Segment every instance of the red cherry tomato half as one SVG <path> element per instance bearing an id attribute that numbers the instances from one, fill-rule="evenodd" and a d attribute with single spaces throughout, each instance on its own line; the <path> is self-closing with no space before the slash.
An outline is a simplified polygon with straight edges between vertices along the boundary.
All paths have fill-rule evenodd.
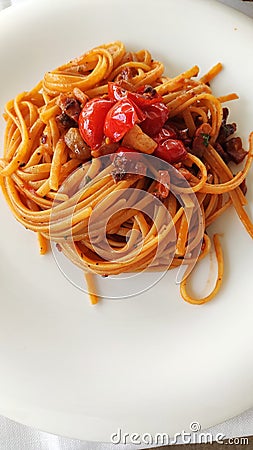
<path id="1" fill-rule="evenodd" d="M 182 141 L 174 139 L 165 139 L 159 143 L 153 154 L 154 156 L 158 157 L 171 164 L 177 163 L 183 160 L 187 157 L 187 151 Z"/>
<path id="2" fill-rule="evenodd" d="M 118 101 L 114 104 L 107 113 L 104 124 L 104 132 L 105 136 L 109 137 L 112 141 L 117 142 L 133 127 L 136 122 L 140 122 L 134 106 L 132 102 L 126 98 Z"/>
<path id="3" fill-rule="evenodd" d="M 143 132 L 152 137 L 156 136 L 161 131 L 163 126 L 167 120 L 169 115 L 168 107 L 162 102 L 158 102 L 144 106 L 143 106 L 142 110 L 146 117 L 141 123 L 140 126 L 142 128 Z"/>
<path id="4" fill-rule="evenodd" d="M 117 101 L 127 97 L 128 91 L 119 85 L 112 82 L 108 82 L 108 96 L 110 100 L 112 100 Z"/>
<path id="5" fill-rule="evenodd" d="M 104 133 L 103 129 L 104 125 L 105 118 L 109 110 L 113 106 L 114 102 L 110 100 L 99 98 L 94 98 L 86 103 L 81 112 L 79 118 L 79 130 L 82 137 L 87 144 L 93 149 L 98 148 L 101 144 L 103 139 Z"/>

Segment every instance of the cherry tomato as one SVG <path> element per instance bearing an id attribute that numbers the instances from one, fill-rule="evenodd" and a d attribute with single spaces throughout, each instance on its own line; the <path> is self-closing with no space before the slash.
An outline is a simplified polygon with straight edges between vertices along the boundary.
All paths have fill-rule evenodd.
<path id="1" fill-rule="evenodd" d="M 143 106 L 142 110 L 146 117 L 141 123 L 140 126 L 142 128 L 143 132 L 152 137 L 156 136 L 162 129 L 163 126 L 168 118 L 169 114 L 168 108 L 166 106 L 163 102 L 158 102 Z"/>
<path id="2" fill-rule="evenodd" d="M 177 139 L 177 135 L 175 131 L 170 127 L 165 126 L 167 127 L 162 129 L 155 137 L 154 135 L 154 139 L 158 144 L 168 139 Z"/>
<path id="3" fill-rule="evenodd" d="M 145 133 L 152 137 L 160 132 L 169 115 L 168 110 L 165 104 L 163 103 L 162 98 L 151 86 L 141 86 L 137 92 L 131 92 L 112 82 L 108 82 L 108 95 L 111 100 L 120 100 L 127 99 L 131 101 L 135 108 L 135 110 L 141 123 L 141 127 Z"/>
<path id="4" fill-rule="evenodd" d="M 179 138 L 178 137 L 177 131 L 171 125 L 167 124 L 165 124 L 163 129 L 161 131 L 159 135 L 161 139 L 164 135 L 164 139 L 170 138 L 175 139 Z"/>
<path id="5" fill-rule="evenodd" d="M 167 130 L 163 129 L 161 133 L 153 139 L 158 143 L 158 145 L 153 154 L 153 155 L 162 159 L 171 164 L 177 163 L 183 160 L 187 157 L 187 151 L 182 141 L 168 137 L 165 137 L 167 133 L 171 133 Z"/>
<path id="6" fill-rule="evenodd" d="M 105 136 L 109 137 L 112 141 L 117 142 L 122 139 L 126 132 L 132 128 L 136 122 L 140 122 L 138 116 L 136 112 L 134 104 L 129 100 L 127 98 L 123 98 L 115 103 L 110 109 L 107 113 L 104 124 L 104 132 Z"/>
<path id="7" fill-rule="evenodd" d="M 117 101 L 127 97 L 128 91 L 119 85 L 112 82 L 108 82 L 108 96 L 110 100 L 114 100 Z"/>
<path id="8" fill-rule="evenodd" d="M 94 98 L 86 103 L 81 112 L 79 118 L 79 130 L 81 135 L 84 140 L 92 149 L 96 149 L 101 145 L 104 135 L 104 124 L 105 118 L 108 112 L 114 103 L 113 101 L 101 98 Z"/>

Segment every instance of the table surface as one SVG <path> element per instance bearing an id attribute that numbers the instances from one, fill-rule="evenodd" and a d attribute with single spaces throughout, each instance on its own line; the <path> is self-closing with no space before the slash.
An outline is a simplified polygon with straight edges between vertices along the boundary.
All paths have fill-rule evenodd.
<path id="1" fill-rule="evenodd" d="M 117 448 L 117 450 L 129 450 L 141 448 L 141 446 L 130 444 L 125 445 L 121 444 L 109 444 L 103 443 L 82 441 L 54 435 L 35 429 L 26 426 L 15 422 L 5 417 L 0 416 L 0 450 L 84 450 L 111 450 Z M 240 415 L 205 431 L 214 438 L 221 434 L 225 440 L 232 439 L 229 443 L 237 444 L 240 449 L 245 442 L 241 440 L 241 446 L 238 437 L 243 437 L 253 435 L 253 408 L 245 412 Z M 244 13 L 253 18 L 253 1 L 231 0 L 219 0 L 220 2 L 232 7 Z M 0 0 L 0 10 L 6 7 L 22 2 L 23 0 Z M 177 443 L 182 443 L 182 440 L 178 439 Z"/>

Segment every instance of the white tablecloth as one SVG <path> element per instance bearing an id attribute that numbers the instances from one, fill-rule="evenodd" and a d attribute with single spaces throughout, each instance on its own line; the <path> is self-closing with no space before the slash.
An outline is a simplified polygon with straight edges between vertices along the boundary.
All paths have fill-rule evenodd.
<path id="1" fill-rule="evenodd" d="M 4 417 L 0 416 L 0 450 L 131 450 L 141 448 L 132 444 L 125 445 L 119 444 L 119 445 L 76 440 L 54 435 L 44 432 L 22 425 Z M 224 439 L 253 435 L 253 407 L 252 409 L 221 424 L 207 430 L 212 436 L 223 435 Z M 227 0 L 219 0 L 225 4 L 231 6 L 243 12 L 253 18 L 253 1 Z M 25 0 L 0 0 L 0 10 L 12 4 L 20 3 Z M 238 448 L 243 448 L 239 443 Z"/>

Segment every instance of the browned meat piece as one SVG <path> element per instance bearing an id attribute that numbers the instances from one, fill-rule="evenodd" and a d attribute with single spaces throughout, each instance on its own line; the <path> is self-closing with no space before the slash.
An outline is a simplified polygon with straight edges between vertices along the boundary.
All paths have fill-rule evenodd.
<path id="1" fill-rule="evenodd" d="M 232 124 L 222 124 L 221 126 L 217 140 L 221 145 L 225 143 L 229 136 L 230 136 L 235 133 L 236 129 L 236 124 L 234 123 L 230 123 Z"/>
<path id="2" fill-rule="evenodd" d="M 229 155 L 230 159 L 231 160 L 237 164 L 241 163 L 247 154 L 247 153 L 242 147 L 242 142 L 240 137 L 234 137 L 236 138 L 232 138 L 226 142 L 225 146 L 225 150 L 228 155 Z"/>
<path id="3" fill-rule="evenodd" d="M 225 143 L 229 136 L 230 136 L 235 133 L 236 129 L 236 125 L 235 123 L 227 124 L 227 120 L 229 115 L 229 112 L 228 108 L 223 108 L 223 117 L 222 122 L 217 140 L 218 143 L 222 145 Z"/>
<path id="4" fill-rule="evenodd" d="M 58 105 L 65 114 L 66 114 L 72 119 L 76 122 L 78 122 L 78 120 L 81 110 L 80 104 L 77 100 L 77 99 L 73 97 L 69 97 L 63 94 L 61 94 L 57 102 Z"/>
<path id="5" fill-rule="evenodd" d="M 202 136 L 198 136 L 194 138 L 191 150 L 190 151 L 191 153 L 200 158 L 202 157 L 206 149 L 206 146 L 203 140 L 203 138 Z"/>
<path id="6" fill-rule="evenodd" d="M 82 138 L 77 128 L 70 128 L 64 137 L 64 140 L 66 144 L 71 151 L 69 156 L 82 160 L 89 159 L 91 156 L 91 150 Z"/>
<path id="7" fill-rule="evenodd" d="M 215 148 L 217 152 L 226 163 L 228 163 L 230 160 L 229 156 L 223 148 L 221 144 L 217 143 L 215 144 Z"/>
<path id="8" fill-rule="evenodd" d="M 235 123 L 226 124 L 228 118 L 229 112 L 228 108 L 223 108 L 223 118 L 218 137 L 215 146 L 216 150 L 225 162 L 228 163 L 232 161 L 237 164 L 243 161 L 247 153 L 242 147 L 242 142 L 240 137 L 231 137 L 235 132 L 237 127 Z"/>
<path id="9" fill-rule="evenodd" d="M 56 115 L 56 120 L 59 127 L 63 132 L 68 129 L 72 127 L 78 126 L 77 125 L 77 123 L 68 115 L 64 112 L 57 116 Z"/>
<path id="10" fill-rule="evenodd" d="M 229 109 L 227 107 L 223 107 L 222 109 L 223 117 L 223 123 L 226 123 L 227 119 L 229 115 Z"/>

